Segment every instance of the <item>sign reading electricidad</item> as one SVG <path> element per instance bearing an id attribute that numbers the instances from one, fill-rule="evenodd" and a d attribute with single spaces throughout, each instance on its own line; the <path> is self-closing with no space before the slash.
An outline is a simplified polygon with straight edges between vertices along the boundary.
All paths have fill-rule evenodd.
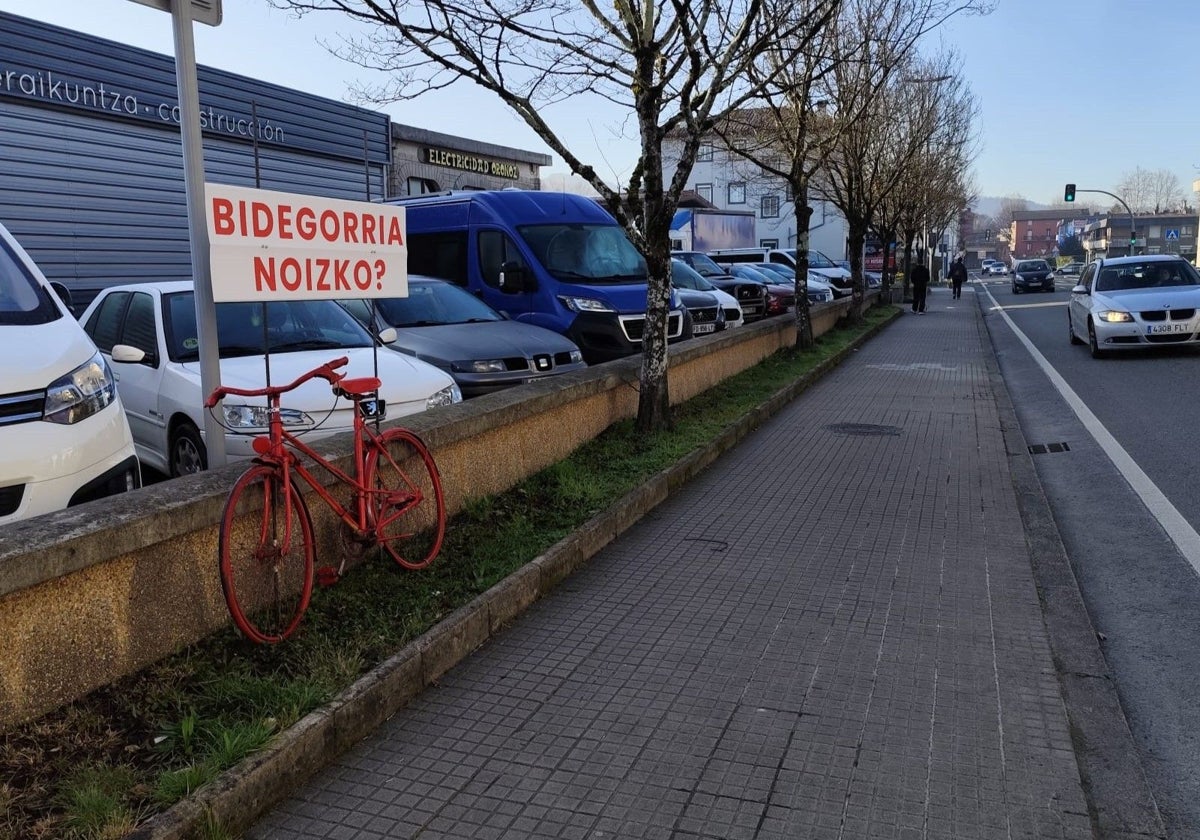
<path id="1" fill-rule="evenodd" d="M 404 207 L 317 197 L 209 183 L 205 185 L 213 296 L 214 302 L 316 299 L 402 297 L 407 295 L 407 251 Z"/>
<path id="2" fill-rule="evenodd" d="M 426 153 L 427 163 L 457 169 L 516 180 L 520 179 L 520 173 L 518 164 L 495 160 L 452 150 L 430 147 L 426 147 Z"/>

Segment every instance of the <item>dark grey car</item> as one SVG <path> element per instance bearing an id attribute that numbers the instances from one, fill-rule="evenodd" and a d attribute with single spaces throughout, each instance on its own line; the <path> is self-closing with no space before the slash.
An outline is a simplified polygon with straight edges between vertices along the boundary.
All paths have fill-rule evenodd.
<path id="1" fill-rule="evenodd" d="M 379 322 L 374 331 L 390 326 L 395 327 L 399 337 L 389 346 L 445 370 L 453 377 L 465 397 L 475 396 L 586 367 L 580 349 L 565 336 L 551 330 L 509 319 L 464 289 L 446 281 L 411 274 L 408 279 L 408 297 L 378 299 L 374 301 Z M 371 300 L 341 300 L 341 304 L 364 324 L 371 325 Z"/>

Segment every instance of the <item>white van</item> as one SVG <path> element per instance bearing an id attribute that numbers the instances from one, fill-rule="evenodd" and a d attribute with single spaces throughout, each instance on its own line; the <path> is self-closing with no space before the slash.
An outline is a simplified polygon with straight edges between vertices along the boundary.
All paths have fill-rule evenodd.
<path id="1" fill-rule="evenodd" d="M 64 303 L 65 287 L 57 292 L 4 226 L 0 223 L 0 358 L 5 360 L 0 369 L 0 525 L 139 487 L 142 482 L 130 430 L 116 391 L 116 383 L 108 365 Z"/>

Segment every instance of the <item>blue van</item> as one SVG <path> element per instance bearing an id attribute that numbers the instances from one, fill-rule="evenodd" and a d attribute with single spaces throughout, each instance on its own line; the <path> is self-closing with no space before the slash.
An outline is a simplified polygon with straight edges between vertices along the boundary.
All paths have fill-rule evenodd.
<path id="1" fill-rule="evenodd" d="M 647 299 L 647 266 L 618 223 L 593 199 L 573 194 L 505 189 L 492 191 L 463 191 L 388 199 L 406 208 L 408 272 L 442 278 L 463 286 L 515 320 L 545 327 L 567 336 L 579 347 L 589 365 L 640 352 Z M 667 337 L 672 341 L 690 337 L 690 318 L 673 292 Z"/>

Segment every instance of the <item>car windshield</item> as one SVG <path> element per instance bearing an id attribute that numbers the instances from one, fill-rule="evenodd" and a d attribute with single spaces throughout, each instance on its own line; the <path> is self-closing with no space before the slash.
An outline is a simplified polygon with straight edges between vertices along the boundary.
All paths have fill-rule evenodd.
<path id="1" fill-rule="evenodd" d="M 730 273 L 706 255 L 693 252 L 684 252 L 677 255 L 677 259 L 681 260 L 691 267 L 704 278 L 719 277 L 728 277 Z"/>
<path id="2" fill-rule="evenodd" d="M 1020 263 L 1017 268 L 1017 273 L 1040 271 L 1048 271 L 1049 267 L 1044 261 L 1038 260 L 1026 261 Z"/>
<path id="3" fill-rule="evenodd" d="M 1137 289 L 1188 286 L 1200 285 L 1200 275 L 1193 266 L 1183 260 L 1135 262 L 1104 266 L 1100 271 L 1095 282 L 1095 291 L 1104 292 Z"/>
<path id="4" fill-rule="evenodd" d="M 554 276 L 566 280 L 582 280 L 591 283 L 645 283 L 648 277 L 647 267 L 644 259 L 619 226 L 595 224 L 521 225 L 518 230 L 529 246 L 537 260 Z"/>
<path id="5" fill-rule="evenodd" d="M 716 287 L 696 271 L 685 263 L 678 259 L 672 259 L 672 285 L 678 288 L 707 292 L 715 290 Z"/>
<path id="6" fill-rule="evenodd" d="M 408 297 L 380 299 L 375 302 L 383 320 L 389 325 L 398 328 L 499 321 L 504 317 L 487 304 L 462 288 L 448 283 L 426 283 L 409 283 Z"/>
<path id="7" fill-rule="evenodd" d="M 825 269 L 838 267 L 835 263 L 819 251 L 810 250 L 808 260 L 810 268 L 820 268 Z"/>
<path id="8" fill-rule="evenodd" d="M 372 346 L 373 342 L 369 334 L 348 312 L 331 300 L 304 301 L 278 301 L 267 303 L 221 303 L 216 305 L 217 331 L 221 358 L 262 355 L 265 340 L 271 353 Z M 188 291 L 164 295 L 163 311 L 169 358 L 178 362 L 196 361 L 200 356 L 196 324 L 194 294 Z"/>
<path id="9" fill-rule="evenodd" d="M 734 264 L 730 266 L 730 273 L 741 279 L 748 280 L 762 284 L 772 284 L 776 283 L 776 277 L 765 274 L 763 271 L 744 263 L 742 264 Z"/>
<path id="10" fill-rule="evenodd" d="M 54 303 L 45 287 L 41 285 L 5 241 L 0 238 L 0 325 L 32 325 L 48 323 L 65 316 Z"/>
<path id="11" fill-rule="evenodd" d="M 795 280 L 796 274 L 795 268 L 777 263 L 762 263 L 760 264 L 752 264 L 752 267 L 773 277 L 777 277 L 785 281 L 792 282 Z"/>

